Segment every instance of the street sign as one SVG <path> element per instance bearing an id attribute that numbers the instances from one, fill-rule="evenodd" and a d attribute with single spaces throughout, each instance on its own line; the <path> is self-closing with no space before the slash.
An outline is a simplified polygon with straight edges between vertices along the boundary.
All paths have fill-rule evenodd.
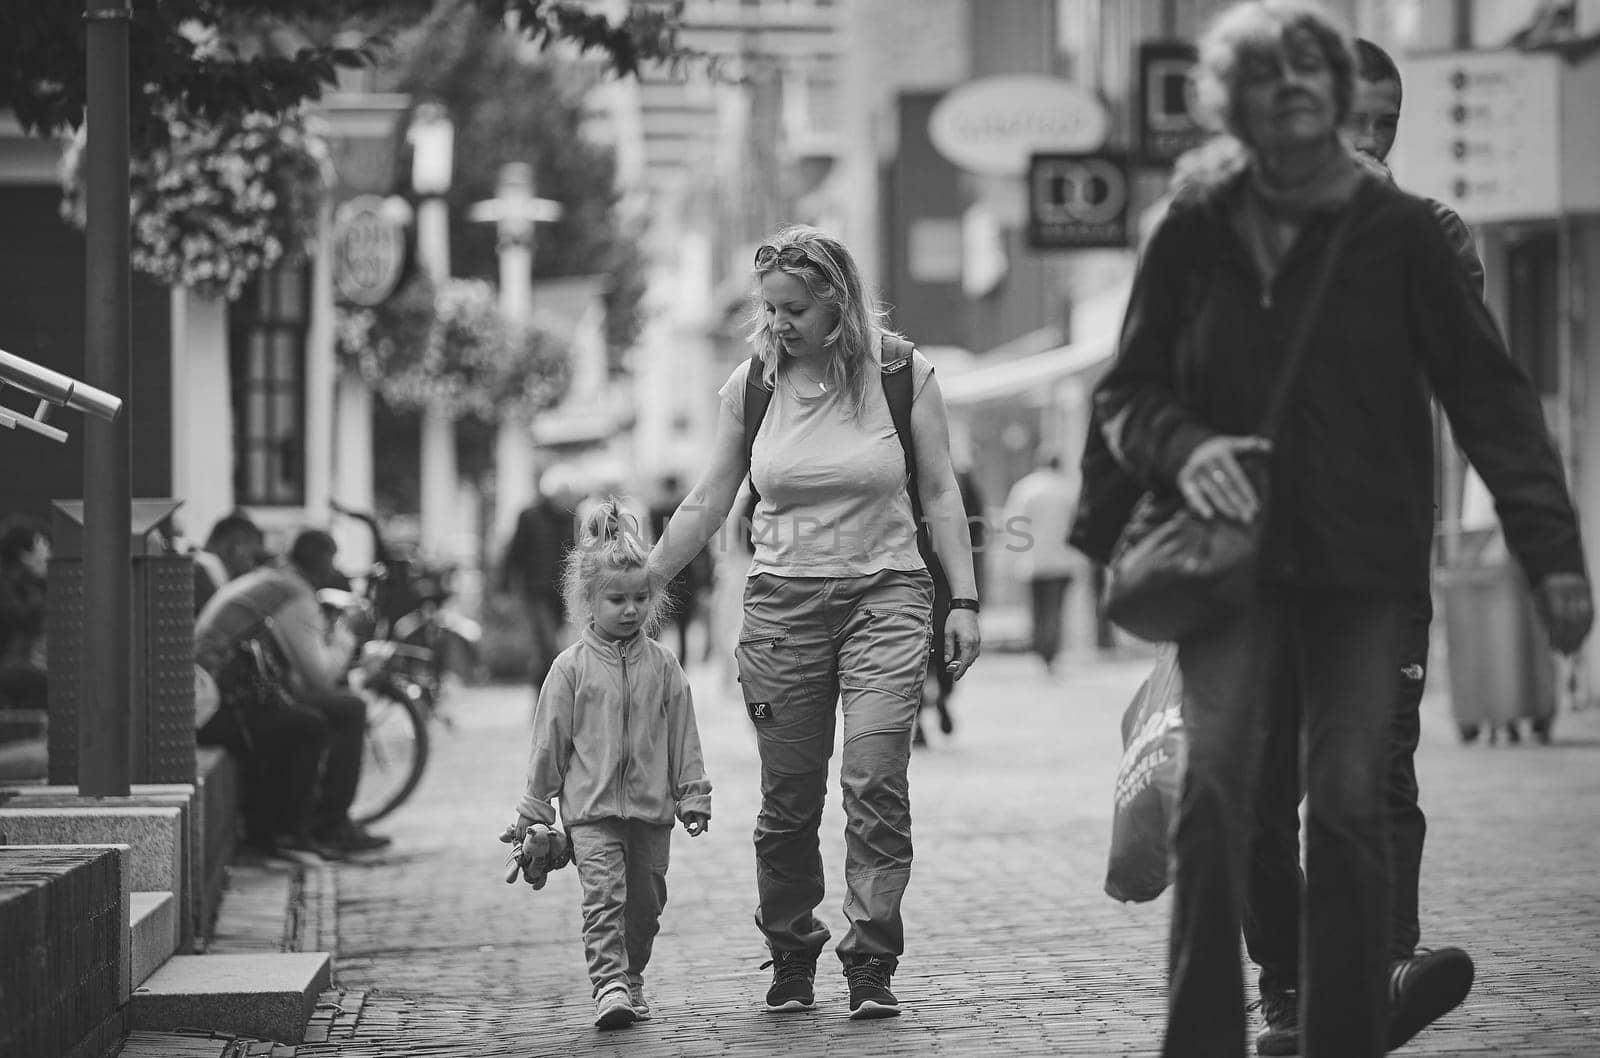
<path id="1" fill-rule="evenodd" d="M 403 272 L 406 254 L 406 233 L 397 211 L 377 195 L 359 195 L 342 204 L 336 214 L 333 238 L 334 282 L 339 294 L 345 301 L 365 307 L 376 306 L 388 298 L 397 285 Z"/>
<path id="2" fill-rule="evenodd" d="M 1029 196 L 1028 245 L 1036 249 L 1125 248 L 1128 244 L 1129 185 L 1126 154 L 1102 151 L 1093 153 L 1036 154 L 1031 157 L 1028 176 Z"/>
<path id="3" fill-rule="evenodd" d="M 1067 80 L 1039 75 L 1000 75 L 968 82 L 945 94 L 928 118 L 928 135 L 935 149 L 950 162 L 966 171 L 1015 177 L 1025 174 L 1030 154 L 1045 151 L 1089 151 L 1104 143 L 1111 123 L 1106 110 L 1096 99 Z"/>
<path id="4" fill-rule="evenodd" d="M 1138 48 L 1137 133 L 1143 161 L 1150 164 L 1168 164 L 1184 152 L 1209 138 L 1211 134 L 1196 118 L 1192 73 L 1198 59 L 1194 44 L 1175 41 L 1144 42 Z"/>
<path id="5" fill-rule="evenodd" d="M 1562 212 L 1561 99 L 1562 60 L 1558 55 L 1500 51 L 1420 56 L 1405 61 L 1405 110 L 1395 170 L 1401 185 L 1413 193 L 1439 199 L 1471 223 L 1556 217 Z"/>

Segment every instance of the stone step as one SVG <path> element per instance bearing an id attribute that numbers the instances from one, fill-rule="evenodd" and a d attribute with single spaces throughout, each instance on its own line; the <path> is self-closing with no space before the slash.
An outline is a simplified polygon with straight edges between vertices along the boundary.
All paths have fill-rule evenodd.
<path id="1" fill-rule="evenodd" d="M 131 975 L 133 987 L 138 987 L 176 952 L 176 917 L 178 913 L 178 902 L 171 892 L 135 891 L 130 896 L 130 942 L 132 957 Z"/>
<path id="2" fill-rule="evenodd" d="M 290 1044 L 300 1043 L 320 993 L 330 988 L 332 960 L 327 952 L 219 955 L 180 955 L 172 957 L 141 986 L 134 990 L 129 1007 L 130 1029 L 158 1031 L 182 1028 L 227 1032 Z"/>

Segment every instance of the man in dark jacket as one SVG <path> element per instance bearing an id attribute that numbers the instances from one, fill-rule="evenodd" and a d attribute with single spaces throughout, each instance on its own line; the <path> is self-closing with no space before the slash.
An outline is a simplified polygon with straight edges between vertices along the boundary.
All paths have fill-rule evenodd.
<path id="1" fill-rule="evenodd" d="M 566 616 L 562 593 L 562 565 L 575 540 L 574 491 L 547 473 L 534 502 L 520 514 L 501 567 L 501 589 L 516 593 L 523 601 L 530 632 L 530 679 L 536 697 L 560 648 L 559 635 Z"/>

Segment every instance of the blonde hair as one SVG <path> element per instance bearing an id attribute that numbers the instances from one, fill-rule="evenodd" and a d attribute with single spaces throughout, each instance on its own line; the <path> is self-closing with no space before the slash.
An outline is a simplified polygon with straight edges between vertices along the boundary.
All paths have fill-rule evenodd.
<path id="1" fill-rule="evenodd" d="M 762 366 L 762 381 L 772 388 L 782 356 L 781 347 L 762 304 L 758 283 L 767 275 L 778 271 L 800 280 L 813 300 L 835 314 L 834 325 L 823 338 L 829 354 L 825 372 L 828 381 L 840 392 L 847 394 L 853 415 L 860 417 L 868 384 L 878 373 L 877 345 L 880 336 L 896 334 L 885 326 L 886 314 L 865 286 L 860 270 L 847 248 L 836 238 L 808 225 L 791 225 L 777 232 L 758 248 L 754 279 L 758 287 L 753 301 L 752 328 L 748 340 Z"/>
<path id="2" fill-rule="evenodd" d="M 609 497 L 594 508 L 585 518 L 563 565 L 562 592 L 569 613 L 580 626 L 592 619 L 595 601 L 613 579 L 620 574 L 647 569 L 650 551 L 637 519 L 623 510 L 617 497 Z M 661 592 L 653 590 L 641 625 L 648 636 L 657 632 L 666 613 L 667 604 Z"/>

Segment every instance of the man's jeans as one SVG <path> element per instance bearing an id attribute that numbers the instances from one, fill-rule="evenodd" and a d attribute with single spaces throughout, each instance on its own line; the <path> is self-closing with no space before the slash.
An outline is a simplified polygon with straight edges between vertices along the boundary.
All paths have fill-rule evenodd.
<path id="1" fill-rule="evenodd" d="M 611 988 L 639 983 L 649 962 L 667 897 L 666 878 L 673 825 L 609 818 L 588 823 L 570 824 L 566 827 L 583 893 L 583 936 L 588 966 L 595 997 Z"/>
<path id="2" fill-rule="evenodd" d="M 821 952 L 831 933 L 813 914 L 825 895 L 818 835 L 838 712 L 845 722 L 840 776 L 846 820 L 845 915 L 850 927 L 836 949 L 843 961 L 859 954 L 885 955 L 896 961 L 905 947 L 900 905 L 912 863 L 908 779 L 910 745 L 928 658 L 932 586 L 927 572 L 885 571 L 859 578 L 787 578 L 761 573 L 746 582 L 743 624 L 736 655 L 744 700 L 757 735 L 761 761 L 762 805 L 754 833 L 759 904 L 756 921 L 773 951 Z"/>
<path id="3" fill-rule="evenodd" d="M 1297 734 L 1298 709 L 1291 703 L 1275 715 L 1264 756 L 1257 806 L 1257 832 L 1251 855 L 1244 934 L 1251 960 L 1260 967 L 1262 990 L 1297 988 L 1300 944 L 1300 900 L 1305 878 L 1299 863 L 1299 768 Z M 1415 753 L 1420 737 L 1420 709 L 1429 658 L 1429 629 L 1432 617 L 1431 597 L 1422 592 L 1404 608 L 1400 630 L 1401 658 L 1394 679 L 1387 793 L 1391 865 L 1391 961 L 1411 957 L 1420 938 L 1418 894 L 1426 821 L 1418 802 Z"/>
<path id="4" fill-rule="evenodd" d="M 1239 946 L 1261 758 L 1275 712 L 1298 702 L 1304 727 L 1308 821 L 1304 986 L 1302 990 L 1302 1054 L 1310 1058 L 1379 1058 L 1385 1051 L 1389 892 L 1386 786 L 1394 673 L 1399 666 L 1402 601 L 1304 590 L 1267 594 L 1237 617 L 1179 643 L 1188 761 L 1171 838 L 1176 864 L 1169 970 L 1169 1013 L 1163 1055 L 1237 1058 L 1245 1049 L 1245 1003 Z"/>

